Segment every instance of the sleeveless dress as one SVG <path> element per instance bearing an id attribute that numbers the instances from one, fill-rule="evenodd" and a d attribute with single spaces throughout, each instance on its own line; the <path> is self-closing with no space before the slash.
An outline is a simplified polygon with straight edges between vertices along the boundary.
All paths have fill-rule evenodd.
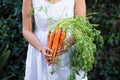
<path id="1" fill-rule="evenodd" d="M 32 0 L 32 2 L 34 10 L 35 27 L 34 33 L 38 39 L 43 45 L 47 46 L 47 40 L 48 30 L 48 26 L 52 26 L 49 28 L 51 29 L 53 28 L 55 23 L 59 21 L 61 19 L 69 17 L 73 17 L 74 15 L 74 0 L 61 0 L 58 2 L 53 4 L 46 2 L 48 1 L 42 0 Z M 59 63 L 60 65 L 59 67 L 54 74 L 51 74 L 52 66 L 53 65 L 48 65 L 45 60 L 43 55 L 36 49 L 31 45 L 29 43 L 28 47 L 26 63 L 25 77 L 24 80 L 67 80 L 68 77 L 70 73 L 69 65 L 67 64 L 69 63 L 68 52 L 60 56 L 58 57 L 63 60 Z M 76 75 L 76 80 L 87 80 L 87 76 L 86 75 L 84 79 L 83 77 L 84 73 L 85 72 L 81 70 L 80 73 L 80 75 Z M 49 25 L 50 21 L 52 25 Z"/>

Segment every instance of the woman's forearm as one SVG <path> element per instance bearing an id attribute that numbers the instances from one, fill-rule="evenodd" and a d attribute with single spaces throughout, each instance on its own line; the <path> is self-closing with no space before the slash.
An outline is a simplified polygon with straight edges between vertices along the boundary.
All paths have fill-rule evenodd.
<path id="1" fill-rule="evenodd" d="M 33 33 L 34 32 L 26 31 L 23 30 L 23 35 L 26 40 L 34 47 L 38 50 L 41 51 L 42 44 L 41 43 L 38 39 Z"/>
<path id="2" fill-rule="evenodd" d="M 85 18 L 86 20 L 86 4 L 85 0 L 75 0 L 75 9 L 74 7 L 75 16 L 81 16 Z"/>
<path id="3" fill-rule="evenodd" d="M 22 25 L 23 23 L 22 31 L 24 38 L 33 46 L 40 51 L 42 46 L 42 45 L 38 39 L 37 38 L 32 31 L 32 15 L 30 15 L 30 11 L 32 7 L 32 0 L 23 0 L 22 11 L 22 23 L 23 21 Z"/>

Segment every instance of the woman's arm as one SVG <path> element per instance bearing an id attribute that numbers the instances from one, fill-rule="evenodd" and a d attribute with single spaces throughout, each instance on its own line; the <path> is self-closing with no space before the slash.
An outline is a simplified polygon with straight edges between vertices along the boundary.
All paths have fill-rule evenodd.
<path id="1" fill-rule="evenodd" d="M 33 46 L 39 51 L 41 51 L 44 55 L 48 56 L 50 56 L 46 54 L 46 50 L 52 51 L 50 49 L 42 45 L 35 35 L 33 34 L 32 29 L 32 17 L 29 12 L 30 12 L 30 11 L 32 7 L 32 0 L 23 0 L 22 11 L 22 19 L 23 25 L 22 32 L 25 39 Z"/>
<path id="2" fill-rule="evenodd" d="M 85 0 L 75 0 L 74 13 L 75 16 L 81 16 L 85 18 L 86 20 L 86 5 Z M 59 53 L 61 53 L 65 51 L 65 52 L 69 50 L 67 49 L 75 43 L 75 41 L 74 36 L 69 37 L 66 41 L 65 41 L 67 46 L 65 47 L 67 48 L 61 49 L 60 48 Z"/>
<path id="3" fill-rule="evenodd" d="M 74 10 L 75 16 L 81 16 L 85 18 L 86 20 L 86 4 L 85 0 L 75 0 L 75 5 Z"/>
<path id="4" fill-rule="evenodd" d="M 86 5 L 85 0 L 75 0 L 74 11 L 74 15 L 77 16 L 81 16 L 85 18 L 86 20 Z M 69 47 L 75 43 L 75 41 L 74 36 L 72 36 L 68 38 L 68 41 L 66 41 L 68 45 L 68 47 Z"/>

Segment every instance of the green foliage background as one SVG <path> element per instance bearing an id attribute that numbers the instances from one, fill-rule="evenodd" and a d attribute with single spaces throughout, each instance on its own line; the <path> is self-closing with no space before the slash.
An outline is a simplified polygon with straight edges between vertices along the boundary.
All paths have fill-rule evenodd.
<path id="1" fill-rule="evenodd" d="M 89 80 L 119 80 L 120 78 L 120 36 L 120 0 L 86 0 L 87 6 L 87 13 L 98 13 L 88 17 L 91 17 L 90 21 L 92 22 L 90 23 L 95 23 L 99 24 L 99 25 L 98 29 L 101 31 L 104 38 L 104 47 L 101 49 L 98 48 L 98 49 L 95 55 L 97 63 L 96 64 L 93 69 L 88 74 Z M 27 43 L 23 37 L 21 32 L 22 26 L 21 10 L 22 6 L 22 0 L 0 0 L 0 46 L 3 44 L 7 44 L 9 45 L 9 49 L 11 52 L 10 56 L 2 71 L 0 73 L 0 80 L 23 80 L 24 76 L 25 66 L 26 55 L 27 49 Z"/>

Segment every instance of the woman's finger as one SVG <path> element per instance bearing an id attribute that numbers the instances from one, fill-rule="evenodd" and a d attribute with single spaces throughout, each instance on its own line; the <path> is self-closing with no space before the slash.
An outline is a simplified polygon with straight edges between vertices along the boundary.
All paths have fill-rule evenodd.
<path id="1" fill-rule="evenodd" d="M 52 57 L 52 55 L 51 54 L 47 54 L 45 49 L 43 52 L 43 53 L 45 56 Z"/>
<path id="2" fill-rule="evenodd" d="M 52 64 L 50 60 L 48 59 L 46 59 L 46 61 L 48 64 L 48 65 Z"/>
<path id="3" fill-rule="evenodd" d="M 63 52 L 65 50 L 63 49 L 59 49 L 58 52 L 59 53 Z"/>
<path id="4" fill-rule="evenodd" d="M 62 50 L 58 50 L 58 56 L 63 54 L 64 53 L 64 49 L 60 49 Z"/>
<path id="5" fill-rule="evenodd" d="M 51 57 L 45 56 L 46 59 L 53 59 L 53 57 Z"/>
<path id="6" fill-rule="evenodd" d="M 48 64 L 49 65 L 53 63 L 53 58 L 45 57 L 46 61 Z"/>
<path id="7" fill-rule="evenodd" d="M 58 51 L 58 56 L 63 54 L 64 53 L 68 51 L 68 47 L 63 47 L 63 46 L 59 48 Z"/>
<path id="8" fill-rule="evenodd" d="M 53 52 L 50 48 L 46 48 L 46 50 L 50 51 L 52 53 Z"/>

